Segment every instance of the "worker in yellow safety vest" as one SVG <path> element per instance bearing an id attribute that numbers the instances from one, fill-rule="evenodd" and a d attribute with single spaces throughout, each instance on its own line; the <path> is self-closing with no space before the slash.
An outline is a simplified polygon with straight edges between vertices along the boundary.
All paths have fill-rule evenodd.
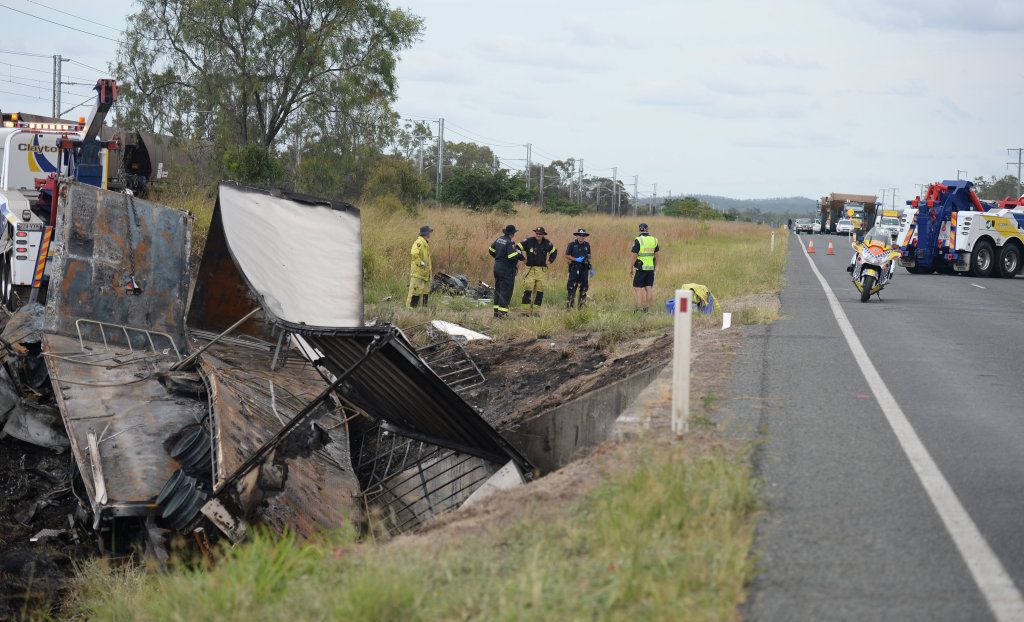
<path id="1" fill-rule="evenodd" d="M 431 288 L 432 268 L 429 245 L 429 238 L 433 229 L 427 225 L 423 225 L 419 231 L 419 236 L 413 244 L 411 250 L 411 260 L 409 292 L 407 302 L 409 309 L 427 305 Z"/>
<path id="2" fill-rule="evenodd" d="M 648 226 L 645 222 L 639 225 L 639 234 L 635 239 L 631 250 L 632 254 L 632 261 L 630 267 L 630 274 L 633 279 L 633 285 L 636 296 L 636 311 L 649 312 L 653 299 L 653 290 L 658 251 L 659 247 L 658 240 L 648 232 Z"/>

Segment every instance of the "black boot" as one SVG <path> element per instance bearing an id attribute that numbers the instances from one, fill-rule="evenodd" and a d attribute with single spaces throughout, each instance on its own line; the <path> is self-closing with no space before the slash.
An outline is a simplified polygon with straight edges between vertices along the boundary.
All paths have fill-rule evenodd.
<path id="1" fill-rule="evenodd" d="M 538 307 L 539 308 L 542 304 L 544 293 L 544 292 L 540 291 L 542 292 L 537 292 L 535 298 L 534 302 L 534 306 Z"/>
<path id="2" fill-rule="evenodd" d="M 415 308 L 419 306 L 419 302 L 420 296 L 411 296 L 410 301 L 410 306 L 411 308 Z"/>
<path id="3" fill-rule="evenodd" d="M 527 290 L 523 292 L 522 301 L 522 306 L 527 306 L 531 304 L 531 290 Z M 538 294 L 539 299 L 540 294 Z"/>

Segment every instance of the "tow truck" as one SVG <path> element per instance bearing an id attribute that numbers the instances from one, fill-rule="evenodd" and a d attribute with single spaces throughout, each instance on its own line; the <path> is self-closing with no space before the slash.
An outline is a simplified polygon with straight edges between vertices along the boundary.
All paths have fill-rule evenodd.
<path id="1" fill-rule="evenodd" d="M 924 199 L 919 197 L 907 202 L 909 206 L 899 234 L 900 256 L 899 262 L 912 274 L 927 274 L 937 270 L 949 273 L 968 273 L 977 277 L 987 277 L 995 274 L 1010 279 L 1020 272 L 1024 253 L 1024 200 L 1005 199 L 999 202 L 981 201 L 968 180 L 947 180 L 930 185 Z"/>
<path id="2" fill-rule="evenodd" d="M 116 141 L 102 142 L 99 135 L 105 118 L 116 98 L 116 82 L 111 79 L 99 79 L 96 84 L 97 99 L 89 115 L 72 122 L 34 117 L 17 113 L 2 114 L 0 122 L 0 216 L 3 220 L 3 230 L 0 234 L 0 303 L 13 311 L 24 302 L 36 300 L 46 280 L 46 268 L 56 215 L 59 186 L 62 179 L 71 179 L 106 189 L 108 175 L 109 153 L 118 147 Z"/>

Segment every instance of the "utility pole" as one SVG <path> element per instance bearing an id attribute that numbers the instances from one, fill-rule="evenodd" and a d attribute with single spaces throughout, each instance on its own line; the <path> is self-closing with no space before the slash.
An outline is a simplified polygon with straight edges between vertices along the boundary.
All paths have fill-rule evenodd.
<path id="1" fill-rule="evenodd" d="M 63 58 L 61 54 L 53 56 L 52 93 L 52 116 L 59 119 L 61 112 L 61 96 L 62 74 L 62 64 L 70 59 Z"/>
<path id="2" fill-rule="evenodd" d="M 531 174 L 530 176 L 531 165 L 532 145 L 528 143 L 525 145 L 526 149 L 526 183 L 527 185 L 526 190 L 529 192 L 531 188 Z"/>
<path id="3" fill-rule="evenodd" d="M 896 206 L 896 195 L 898 191 L 898 188 L 894 187 L 890 188 L 892 192 L 892 204 L 894 210 Z M 884 208 L 884 203 L 883 206 Z"/>
<path id="4" fill-rule="evenodd" d="M 885 202 L 885 200 L 887 189 L 884 189 L 884 188 L 879 190 L 879 191 L 881 195 L 881 201 L 880 203 L 884 210 Z"/>
<path id="5" fill-rule="evenodd" d="M 1017 169 L 1017 193 L 1018 197 L 1024 195 L 1022 191 L 1022 182 L 1021 178 L 1022 172 L 1022 164 L 1024 164 L 1024 159 L 1022 159 L 1022 154 L 1024 154 L 1024 148 L 1020 147 L 1016 148 L 1007 148 L 1008 155 L 1015 151 L 1018 153 L 1018 159 L 1016 163 Z M 1010 162 L 1006 164 L 1011 167 L 1014 163 Z"/>
<path id="6" fill-rule="evenodd" d="M 926 194 L 926 189 L 931 185 L 929 184 L 916 184 L 916 185 L 919 189 L 919 194 L 917 195 L 919 198 L 925 196 Z"/>
<path id="7" fill-rule="evenodd" d="M 653 183 L 653 191 L 651 209 L 650 213 L 653 215 L 656 213 L 657 195 L 657 183 Z"/>
<path id="8" fill-rule="evenodd" d="M 583 180 L 584 176 L 583 169 L 583 164 L 584 160 L 582 158 L 578 161 L 580 162 L 579 175 L 579 203 L 581 206 L 584 205 L 584 201 Z"/>
<path id="9" fill-rule="evenodd" d="M 957 169 L 957 180 L 961 180 L 961 174 L 962 174 L 966 175 L 968 171 L 959 169 Z"/>
<path id="10" fill-rule="evenodd" d="M 544 168 L 540 167 L 538 183 L 539 185 L 539 204 L 543 209 L 544 203 L 544 191 L 545 185 L 544 172 Z M 529 177 L 529 174 L 526 176 Z"/>
<path id="11" fill-rule="evenodd" d="M 634 179 L 633 208 L 633 214 L 634 218 L 637 215 L 638 211 L 639 198 L 638 191 L 638 175 L 634 175 Z"/>
<path id="12" fill-rule="evenodd" d="M 437 180 L 436 178 L 436 199 L 440 201 L 441 188 L 443 181 L 443 169 L 444 147 L 444 118 L 439 118 L 438 122 L 439 126 L 438 145 Z"/>
<path id="13" fill-rule="evenodd" d="M 614 207 L 614 215 L 618 216 L 619 208 L 618 202 L 619 198 L 619 194 L 617 176 L 617 167 L 613 167 L 613 177 L 614 199 L 615 200 Z"/>
<path id="14" fill-rule="evenodd" d="M 421 145 L 418 150 L 418 165 L 419 177 L 421 180 L 423 176 L 424 158 L 423 149 Z"/>

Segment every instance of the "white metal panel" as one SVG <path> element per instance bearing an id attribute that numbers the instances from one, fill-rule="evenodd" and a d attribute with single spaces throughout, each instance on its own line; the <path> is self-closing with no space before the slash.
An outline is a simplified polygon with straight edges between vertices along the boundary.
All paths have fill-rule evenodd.
<path id="1" fill-rule="evenodd" d="M 222 184 L 218 195 L 225 235 L 232 257 L 252 288 L 262 299 L 268 311 L 282 321 L 321 327 L 357 327 L 362 325 L 362 269 L 359 212 L 334 209 L 325 205 L 310 204 L 258 191 Z"/>

